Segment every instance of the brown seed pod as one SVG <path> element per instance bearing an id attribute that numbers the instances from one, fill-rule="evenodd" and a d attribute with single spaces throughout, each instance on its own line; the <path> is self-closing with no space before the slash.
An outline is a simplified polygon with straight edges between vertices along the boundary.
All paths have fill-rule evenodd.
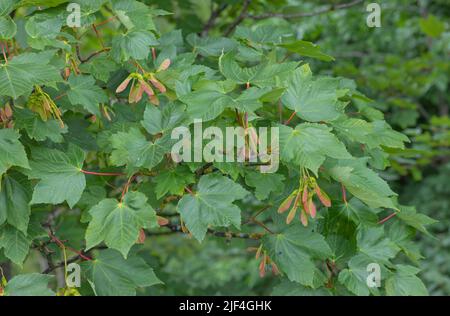
<path id="1" fill-rule="evenodd" d="M 163 71 L 168 69 L 171 63 L 170 59 L 165 59 L 160 65 L 157 70 L 157 72 Z"/>
<path id="2" fill-rule="evenodd" d="M 125 90 L 132 79 L 133 78 L 129 77 L 127 78 L 117 87 L 116 92 L 116 93 L 120 93 L 124 91 Z"/>
<path id="3" fill-rule="evenodd" d="M 151 103 L 157 106 L 159 106 L 159 100 L 157 96 L 155 95 L 149 97 Z"/>
<path id="4" fill-rule="evenodd" d="M 316 207 L 312 199 L 312 197 L 308 202 L 309 209 L 309 213 L 313 219 L 314 218 L 316 217 Z"/>
<path id="5" fill-rule="evenodd" d="M 290 205 L 291 206 L 293 199 L 294 201 L 294 196 L 292 195 L 288 196 L 281 204 L 278 209 L 278 213 L 282 213 L 289 209 Z"/>
<path id="6" fill-rule="evenodd" d="M 265 275 L 266 271 L 265 267 L 266 269 L 266 255 L 264 255 L 259 265 L 259 274 L 262 279 Z"/>
<path id="7" fill-rule="evenodd" d="M 331 205 L 331 201 L 327 194 L 323 191 L 321 189 L 317 184 L 314 189 L 321 203 L 326 207 L 330 207 Z"/>
<path id="8" fill-rule="evenodd" d="M 163 217 L 159 216 L 157 216 L 157 221 L 159 226 L 165 226 L 169 224 L 169 220 Z"/>
<path id="9" fill-rule="evenodd" d="M 297 206 L 295 204 L 290 211 L 286 219 L 286 224 L 290 224 L 294 218 L 297 210 Z"/>
<path id="10" fill-rule="evenodd" d="M 154 86 L 162 93 L 165 93 L 166 91 L 166 87 L 154 77 L 153 76 L 149 79 L 150 81 L 153 85 Z"/>
<path id="11" fill-rule="evenodd" d="M 138 83 L 133 82 L 133 84 L 130 91 L 129 97 L 128 99 L 129 103 L 138 103 L 142 98 L 143 90 L 141 89 L 141 85 Z"/>
<path id="12" fill-rule="evenodd" d="M 140 229 L 138 238 L 137 242 L 138 244 L 142 244 L 144 243 L 146 239 L 146 235 L 144 230 L 142 229 Z"/>
<path id="13" fill-rule="evenodd" d="M 308 189 L 308 187 L 305 183 L 303 190 L 302 197 L 302 202 L 303 208 L 308 214 L 308 198 L 309 194 Z"/>
<path id="14" fill-rule="evenodd" d="M 149 97 L 154 96 L 155 94 L 153 90 L 149 84 L 145 81 L 143 79 L 139 79 L 139 83 L 140 83 L 144 91 L 148 96 Z"/>
<path id="15" fill-rule="evenodd" d="M 257 250 L 255 257 L 257 259 L 259 259 L 260 255 L 261 257 L 262 247 L 262 243 L 259 248 Z"/>
<path id="16" fill-rule="evenodd" d="M 4 112 L 6 116 L 8 119 L 12 117 L 13 113 L 11 106 L 8 104 L 6 104 L 4 108 Z"/>
<path id="17" fill-rule="evenodd" d="M 65 67 L 64 72 L 64 78 L 67 80 L 69 77 L 71 73 L 71 71 L 70 67 Z"/>
<path id="18" fill-rule="evenodd" d="M 273 276 L 274 275 L 276 276 L 279 275 L 280 273 L 278 266 L 273 262 L 271 263 L 272 269 Z"/>
<path id="19" fill-rule="evenodd" d="M 306 211 L 302 210 L 300 214 L 300 220 L 304 227 L 305 225 L 305 228 L 308 224 L 308 220 L 307 216 Z"/>

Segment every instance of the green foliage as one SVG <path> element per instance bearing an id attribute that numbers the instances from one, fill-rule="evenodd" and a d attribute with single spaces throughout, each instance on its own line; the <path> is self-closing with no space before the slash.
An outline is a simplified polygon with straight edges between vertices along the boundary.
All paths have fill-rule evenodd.
<path id="1" fill-rule="evenodd" d="M 363 295 L 427 295 L 419 267 L 423 256 L 414 240 L 418 231 L 428 239 L 435 221 L 399 195 L 388 183 L 411 174 L 420 179 L 420 172 L 448 155 L 448 116 L 445 112 L 448 60 L 443 59 L 447 25 L 435 14 L 420 18 L 388 15 L 387 22 L 414 28 L 412 33 L 379 35 L 395 46 L 397 35 L 406 40 L 419 32 L 425 40 L 412 44 L 408 62 L 401 63 L 404 52 L 401 44 L 388 56 L 354 60 L 339 56 L 346 44 L 357 50 L 367 31 L 359 10 L 339 10 L 304 23 L 292 16 L 263 16 L 267 12 L 317 12 L 317 3 L 257 1 L 251 3 L 241 17 L 242 3 L 226 1 L 146 1 L 124 0 L 74 1 L 81 6 L 81 27 L 68 27 L 66 1 L 25 1 L 2 1 L 0 5 L 0 199 L 0 264 L 14 268 L 0 288 L 2 295 L 150 295 L 154 294 Z M 271 153 L 280 155 L 280 166 L 276 173 L 262 173 L 258 162 L 173 162 L 170 153 L 173 145 L 172 130 L 182 125 L 192 130 L 194 119 L 202 119 L 205 127 L 274 127 L 279 129 L 279 145 L 269 144 Z M 77 290 L 49 275 L 61 268 L 67 275 L 69 262 L 81 263 L 82 285 Z M 379 264 L 382 284 L 379 288 L 367 287 L 368 264 Z M 374 52 L 387 45 L 375 35 L 366 41 Z M 429 114 L 421 104 L 434 104 Z M 208 15 L 219 8 L 218 17 Z M 418 129 L 410 129 L 420 120 Z"/>

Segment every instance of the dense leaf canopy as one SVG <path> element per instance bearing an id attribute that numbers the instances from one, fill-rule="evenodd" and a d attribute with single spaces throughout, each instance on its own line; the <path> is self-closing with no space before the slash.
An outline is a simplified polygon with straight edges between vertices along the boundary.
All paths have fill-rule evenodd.
<path id="1" fill-rule="evenodd" d="M 397 193 L 404 190 L 391 180 L 420 179 L 426 167 L 448 160 L 448 39 L 447 25 L 423 6 L 398 1 L 421 16 L 400 12 L 386 4 L 385 27 L 372 29 L 367 26 L 364 1 L 338 1 L 333 6 L 324 1 L 198 1 L 72 0 L 80 8 L 79 25 L 71 25 L 75 11 L 67 10 L 69 1 L 1 0 L 0 7 L 0 256 L 2 280 L 0 295 L 267 294 L 288 295 L 427 295 L 427 289 L 419 275 L 421 254 L 415 241 L 416 233 L 429 234 L 428 226 L 436 222 Z M 280 157 L 277 173 L 263 173 L 260 164 L 250 161 L 177 162 L 172 159 L 173 129 L 182 126 L 195 133 L 194 121 L 200 118 L 206 127 L 278 128 L 279 148 L 270 143 L 269 149 Z M 69 263 L 81 264 L 81 287 L 75 287 L 65 282 Z M 367 286 L 371 263 L 378 265 L 382 280 L 378 287 Z M 434 6 L 450 10 L 444 0 Z M 422 103 L 437 105 L 431 110 L 424 109 Z M 408 43 L 418 33 L 419 43 Z M 250 135 L 248 143 L 261 141 Z M 399 37 L 410 46 L 402 48 Z M 403 50 L 410 60 L 402 62 Z"/>

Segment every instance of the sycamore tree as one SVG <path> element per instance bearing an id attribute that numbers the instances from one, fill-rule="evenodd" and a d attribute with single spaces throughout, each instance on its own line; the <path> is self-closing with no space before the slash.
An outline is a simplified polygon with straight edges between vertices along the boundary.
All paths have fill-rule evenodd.
<path id="1" fill-rule="evenodd" d="M 361 93 L 353 80 L 315 74 L 310 61 L 325 63 L 334 60 L 332 51 L 325 52 L 313 43 L 302 40 L 293 25 L 276 20 L 298 18 L 309 13 L 286 13 L 268 1 L 181 1 L 170 4 L 166 1 L 102 0 L 3 0 L 0 4 L 0 179 L 0 229 L 1 295 L 108 295 L 175 294 L 188 284 L 206 289 L 205 278 L 226 288 L 224 280 L 233 276 L 243 294 L 308 295 L 427 295 L 427 290 L 418 276 L 420 254 L 413 240 L 417 231 L 428 235 L 427 226 L 435 221 L 409 206 L 399 204 L 397 195 L 381 175 L 392 153 L 402 151 L 410 139 L 389 126 L 373 100 Z M 173 160 L 173 130 L 183 126 L 192 131 L 196 119 L 206 127 L 277 128 L 279 145 L 268 144 L 268 151 L 280 157 L 278 171 L 267 173 L 246 154 L 241 162 L 212 161 L 178 162 Z M 311 15 L 362 5 L 362 0 L 325 6 Z M 245 145 L 252 146 L 261 141 L 249 131 Z M 191 267 L 184 279 L 170 276 Z M 202 275 L 202 264 L 214 273 Z"/>

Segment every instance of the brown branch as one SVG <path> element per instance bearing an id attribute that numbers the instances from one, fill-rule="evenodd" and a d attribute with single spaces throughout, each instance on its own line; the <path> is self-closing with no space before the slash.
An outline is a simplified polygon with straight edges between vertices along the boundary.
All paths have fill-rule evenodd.
<path id="1" fill-rule="evenodd" d="M 90 175 L 105 176 L 123 176 L 127 174 L 121 173 L 109 173 L 97 172 L 82 170 L 80 170 L 82 173 Z"/>
<path id="2" fill-rule="evenodd" d="M 263 223 L 253 218 L 254 219 L 251 219 L 252 222 L 258 225 L 268 232 L 268 233 L 272 234 L 276 234 L 271 230 Z"/>
<path id="3" fill-rule="evenodd" d="M 248 8 L 251 2 L 251 0 L 245 0 L 240 14 L 239 15 L 231 24 L 227 29 L 224 34 L 225 36 L 229 36 L 238 25 L 248 16 L 247 14 Z"/>
<path id="4" fill-rule="evenodd" d="M 310 12 L 288 13 L 266 13 L 259 15 L 247 15 L 246 17 L 256 20 L 260 20 L 269 18 L 276 17 L 287 19 L 292 19 L 296 18 L 316 16 L 330 12 L 335 11 L 346 9 L 357 5 L 363 2 L 363 0 L 355 0 L 350 2 L 341 4 L 333 5 L 327 7 L 316 11 Z"/>
<path id="5" fill-rule="evenodd" d="M 283 124 L 288 125 L 295 116 L 297 112 L 294 111 L 288 119 L 288 120 Z"/>
<path id="6" fill-rule="evenodd" d="M 229 232 L 217 231 L 210 229 L 207 230 L 208 234 L 218 237 L 228 238 L 229 239 L 233 238 L 248 239 L 259 240 L 264 235 L 262 234 L 257 234 L 239 233 Z M 166 234 L 183 232 L 181 226 L 181 225 L 170 223 L 167 225 L 163 227 L 170 229 L 170 232 L 164 233 Z M 155 233 L 148 233 L 147 232 L 148 236 L 153 236 L 151 235 Z"/>
<path id="7" fill-rule="evenodd" d="M 80 49 L 79 45 L 76 45 L 76 50 L 77 56 L 81 63 L 83 63 L 87 62 L 94 57 L 102 53 L 109 51 L 111 48 L 106 47 L 89 55 L 88 57 L 84 58 L 81 55 Z"/>
<path id="8" fill-rule="evenodd" d="M 229 232 L 217 231 L 210 229 L 208 229 L 207 233 L 213 236 L 218 237 L 230 239 L 234 238 L 245 239 L 258 240 L 262 238 L 265 234 L 258 233 L 254 233 L 250 234 L 246 233 L 241 233 Z M 165 236 L 178 233 L 183 233 L 181 225 L 170 223 L 164 226 L 164 227 L 169 229 L 169 231 L 153 232 L 146 232 L 146 236 Z M 66 262 L 62 261 L 57 263 L 58 264 L 53 264 L 51 258 L 52 253 L 48 251 L 43 251 L 44 246 L 41 246 L 37 249 L 41 252 L 44 252 L 48 263 L 48 268 L 41 273 L 48 274 L 57 269 L 65 266 Z M 79 254 L 67 260 L 67 264 L 69 264 L 81 260 L 88 260 L 87 257 L 80 252 Z M 96 250 L 107 249 L 103 246 L 99 246 L 93 248 L 89 251 Z M 93 259 L 89 257 L 90 260 L 94 260 Z"/>
<path id="9" fill-rule="evenodd" d="M 346 189 L 345 187 L 341 182 L 342 198 L 345 204 L 348 204 L 347 199 Z"/>
<path id="10" fill-rule="evenodd" d="M 378 224 L 381 224 L 379 225 L 383 224 L 393 217 L 397 215 L 398 212 L 395 212 L 393 213 L 379 221 Z"/>
<path id="11" fill-rule="evenodd" d="M 212 27 L 214 27 L 216 20 L 223 11 L 227 8 L 228 4 L 224 3 L 211 13 L 211 15 L 206 24 L 205 24 L 201 33 L 202 38 L 203 37 L 207 35 L 208 35 L 209 31 Z"/>
<path id="12" fill-rule="evenodd" d="M 53 265 L 50 268 L 50 266 L 41 273 L 43 274 L 48 274 L 57 269 L 57 268 L 61 268 L 65 266 L 66 262 L 62 261 L 58 263 Z M 78 255 L 73 257 L 67 260 L 67 264 L 69 264 L 78 261 L 82 257 Z"/>

